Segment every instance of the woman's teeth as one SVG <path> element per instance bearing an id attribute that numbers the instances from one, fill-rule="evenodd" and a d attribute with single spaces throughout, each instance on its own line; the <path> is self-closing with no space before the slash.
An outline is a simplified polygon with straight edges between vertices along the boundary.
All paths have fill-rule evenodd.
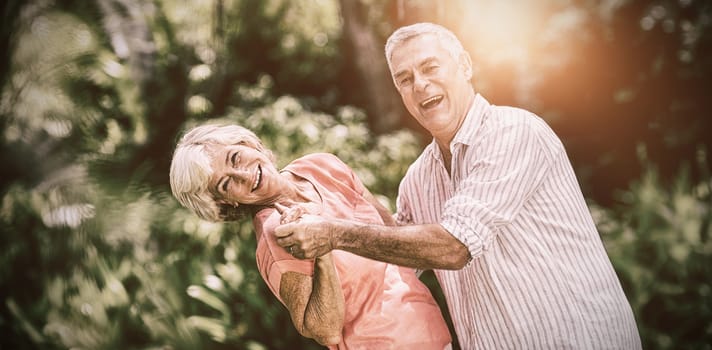
<path id="1" fill-rule="evenodd" d="M 252 187 L 252 191 L 256 190 L 261 182 L 262 175 L 262 171 L 261 166 L 258 165 L 257 170 L 257 175 L 255 179 L 255 181 Z"/>

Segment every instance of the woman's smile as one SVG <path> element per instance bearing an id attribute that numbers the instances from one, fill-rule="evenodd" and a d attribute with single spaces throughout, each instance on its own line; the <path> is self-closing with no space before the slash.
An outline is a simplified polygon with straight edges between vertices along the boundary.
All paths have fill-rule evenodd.
<path id="1" fill-rule="evenodd" d="M 255 178 L 255 180 L 252 187 L 252 192 L 253 192 L 258 189 L 259 185 L 260 186 L 262 178 L 262 168 L 260 164 L 258 164 L 257 167 L 257 172 Z"/>

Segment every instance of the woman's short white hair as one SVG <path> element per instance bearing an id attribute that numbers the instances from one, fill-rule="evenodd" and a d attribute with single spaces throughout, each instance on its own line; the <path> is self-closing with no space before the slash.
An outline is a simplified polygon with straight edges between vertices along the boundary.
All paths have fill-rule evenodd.
<path id="1" fill-rule="evenodd" d="M 226 214 L 231 209 L 217 203 L 208 188 L 208 184 L 213 172 L 211 165 L 212 155 L 216 147 L 243 144 L 251 147 L 265 154 L 274 162 L 274 157 L 271 151 L 266 149 L 258 137 L 251 131 L 239 125 L 208 124 L 195 127 L 187 132 L 179 141 L 174 152 L 170 169 L 170 183 L 173 196 L 185 207 L 189 209 L 202 219 L 213 221 L 224 221 L 231 216 Z"/>
<path id="2" fill-rule="evenodd" d="M 426 22 L 423 22 L 397 28 L 390 36 L 385 45 L 385 54 L 389 69 L 391 69 L 391 61 L 393 50 L 402 44 L 416 37 L 427 34 L 434 34 L 440 39 L 443 46 L 451 55 L 454 59 L 458 59 L 461 53 L 465 51 L 461 43 L 454 33 L 442 26 L 437 24 Z"/>

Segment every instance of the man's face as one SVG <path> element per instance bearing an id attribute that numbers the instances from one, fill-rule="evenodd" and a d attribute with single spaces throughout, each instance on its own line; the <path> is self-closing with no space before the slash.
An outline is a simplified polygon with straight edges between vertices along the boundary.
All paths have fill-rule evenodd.
<path id="1" fill-rule="evenodd" d="M 412 38 L 394 49 L 391 58 L 391 73 L 396 87 L 402 98 L 404 104 L 412 116 L 437 139 L 449 142 L 454 136 L 465 117 L 474 93 L 469 81 L 471 69 L 469 59 L 452 57 L 439 42 L 436 35 L 427 34 Z"/>
<path id="2" fill-rule="evenodd" d="M 249 146 L 239 144 L 227 146 L 216 146 L 211 149 L 212 159 L 211 164 L 213 174 L 209 182 L 209 190 L 213 195 L 217 202 L 230 205 L 237 203 L 242 204 L 270 204 L 283 193 L 286 187 L 284 179 L 279 173 L 271 160 L 264 154 Z"/>

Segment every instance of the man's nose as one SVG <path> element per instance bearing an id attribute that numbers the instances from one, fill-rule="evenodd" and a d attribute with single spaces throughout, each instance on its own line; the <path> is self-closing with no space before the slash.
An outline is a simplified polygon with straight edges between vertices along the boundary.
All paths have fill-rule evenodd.
<path id="1" fill-rule="evenodd" d="M 427 86 L 429 83 L 427 79 L 421 74 L 416 72 L 413 77 L 413 81 L 414 87 L 416 91 L 424 91 Z"/>

